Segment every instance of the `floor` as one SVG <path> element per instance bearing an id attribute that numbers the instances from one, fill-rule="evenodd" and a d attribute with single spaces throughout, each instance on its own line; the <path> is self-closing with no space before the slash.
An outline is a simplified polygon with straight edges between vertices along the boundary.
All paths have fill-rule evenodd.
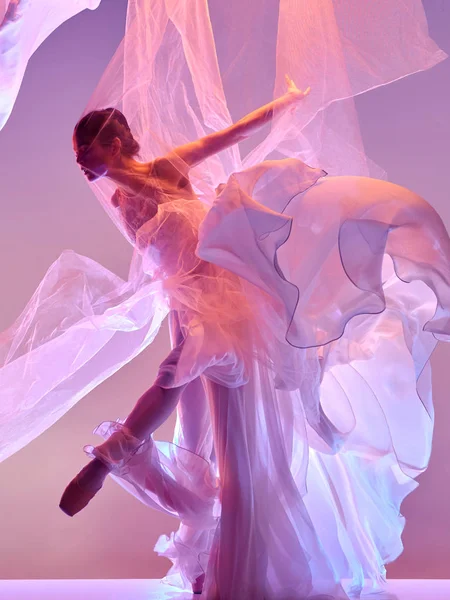
<path id="1" fill-rule="evenodd" d="M 29 581 L 5 580 L 0 582 L 0 600 L 191 600 L 197 598 L 201 600 L 201 596 L 194 596 L 190 593 L 165 585 L 155 580 L 35 580 Z M 361 597 L 369 600 L 450 600 L 450 580 L 391 580 L 388 584 L 387 593 L 365 595 Z"/>

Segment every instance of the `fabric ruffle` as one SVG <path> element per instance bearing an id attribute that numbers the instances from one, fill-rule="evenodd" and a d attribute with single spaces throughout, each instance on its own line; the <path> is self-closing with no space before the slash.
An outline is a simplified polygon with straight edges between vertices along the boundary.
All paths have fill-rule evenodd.
<path id="1" fill-rule="evenodd" d="M 381 369 L 389 375 L 390 369 L 380 357 L 394 354 L 390 364 L 403 363 L 403 370 L 397 376 L 406 380 L 402 391 L 419 397 L 419 412 L 424 404 L 428 413 L 432 410 L 425 383 L 419 381 L 438 338 L 448 341 L 450 330 L 450 242 L 443 223 L 431 206 L 414 193 L 391 183 L 359 177 L 326 177 L 311 185 L 325 174 L 294 160 L 268 162 L 232 176 L 201 225 L 198 252 L 200 256 L 234 272 L 252 284 L 246 290 L 250 305 L 264 307 L 261 290 L 277 301 L 261 320 L 261 327 L 270 334 L 273 368 L 280 389 L 299 389 L 303 391 L 307 420 L 325 444 L 317 439 L 317 447 L 327 452 L 351 447 L 349 440 L 357 422 L 352 404 L 352 389 L 347 390 L 350 401 L 339 401 L 345 384 L 331 384 L 325 375 L 335 369 L 361 361 L 361 370 Z M 384 408 L 394 423 L 402 421 L 401 411 L 392 413 L 392 403 Z M 405 463 L 421 469 L 426 462 L 422 454 L 420 461 L 405 459 Z M 366 416 L 363 410 L 358 422 L 365 423 Z M 280 324 L 283 320 L 285 329 L 280 337 Z M 379 391 L 382 399 L 387 393 Z"/>
<path id="2" fill-rule="evenodd" d="M 269 598 L 286 598 L 285 578 L 299 599 L 318 592 L 345 597 L 337 582 L 350 577 L 352 593 L 358 593 L 366 578 L 379 586 L 385 578 L 385 564 L 400 555 L 404 520 L 400 512 L 401 501 L 416 486 L 415 477 L 426 468 L 430 453 L 433 424 L 429 359 L 438 337 L 447 336 L 449 243 L 444 227 L 433 209 L 415 194 L 387 182 L 351 177 L 332 178 L 295 160 L 269 162 L 233 175 L 218 191 L 217 201 L 201 223 L 197 255 L 212 265 L 205 280 L 207 286 L 221 269 L 238 277 L 238 291 L 252 314 L 237 338 L 184 305 L 178 293 L 178 332 L 173 350 L 160 367 L 157 382 L 166 388 L 202 377 L 206 383 L 215 416 L 216 449 L 237 480 L 228 479 L 225 497 L 210 482 L 217 468 L 214 462 L 177 446 L 145 443 L 114 474 L 122 485 L 147 504 L 181 517 L 180 531 L 157 541 L 156 550 L 174 563 L 167 580 L 185 586 L 206 570 L 208 594 L 217 588 L 234 594 L 237 588 L 220 578 L 248 560 L 247 550 L 264 539 L 264 555 L 274 570 L 262 577 L 263 566 L 250 562 L 237 579 L 256 598 L 264 585 Z M 286 575 L 280 565 L 296 557 L 297 574 Z M 212 564 L 229 565 L 216 576 Z M 244 534 L 248 549 L 236 551 Z M 414 245 L 409 243 L 410 231 L 416 225 Z M 108 424 L 101 434 L 108 438 L 112 430 Z M 242 463 L 245 456 L 253 456 L 246 468 Z M 295 534 L 285 523 L 295 523 Z"/>
<path id="3" fill-rule="evenodd" d="M 214 502 L 217 496 L 218 485 L 217 478 L 208 462 L 198 455 L 172 443 L 155 441 L 150 437 L 144 441 L 137 440 L 120 422 L 104 422 L 93 431 L 103 437 L 107 442 L 97 447 L 85 446 L 85 452 L 92 458 L 97 458 L 109 466 L 113 476 L 127 482 L 123 485 L 145 504 L 174 516 L 178 516 L 189 527 L 214 527 L 218 521 L 213 515 Z"/>
<path id="4" fill-rule="evenodd" d="M 405 523 L 400 511 L 401 501 L 416 486 L 415 477 L 425 469 L 430 456 L 433 422 L 429 359 L 438 339 L 448 339 L 449 281 L 449 238 L 439 217 L 429 205 L 413 193 L 390 183 L 357 177 L 321 178 L 325 173 L 309 168 L 295 160 L 264 164 L 233 176 L 219 191 L 218 199 L 201 225 L 197 255 L 239 275 L 248 304 L 254 307 L 264 333 L 269 334 L 272 363 L 259 390 L 262 404 L 275 393 L 277 408 L 263 416 L 268 428 L 272 419 L 281 419 L 284 448 L 297 489 L 301 492 L 314 531 L 337 579 L 352 578 L 352 591 L 358 593 L 366 577 L 380 585 L 385 575 L 385 564 L 395 559 L 402 551 L 401 534 Z M 174 560 L 173 576 L 182 563 L 174 537 L 166 554 Z M 194 357 L 204 357 L 203 368 L 211 367 L 206 344 Z M 255 403 L 255 388 L 248 386 L 242 402 Z M 185 577 L 191 582 L 195 572 L 186 567 Z M 276 181 L 276 194 L 264 193 Z M 290 181 L 308 182 L 291 188 Z M 301 451 L 307 444 L 308 457 Z M 324 565 L 315 575 L 326 572 Z"/>
<path id="5" fill-rule="evenodd" d="M 399 186 L 362 178 L 322 178 L 323 172 L 293 160 L 256 164 L 271 154 L 304 157 L 337 173 L 368 173 L 351 97 L 437 63 L 445 57 L 429 38 L 423 8 L 418 0 L 408 12 L 398 3 L 373 4 L 371 25 L 362 37 L 356 24 L 368 19 L 355 3 L 328 11 L 319 3 L 280 2 L 268 29 L 264 11 L 254 11 L 251 44 L 239 24 L 241 2 L 222 14 L 224 27 L 212 27 L 206 2 L 169 2 L 130 2 L 125 37 L 86 110 L 114 105 L 125 113 L 147 159 L 230 124 L 229 106 L 235 101 L 243 113 L 261 104 L 260 68 L 275 63 L 275 71 L 267 75 L 279 96 L 286 72 L 316 90 L 299 110 L 276 120 L 269 135 L 246 156 L 244 172 L 237 145 L 200 165 L 191 172 L 194 187 L 208 201 L 215 186 L 234 170 L 205 219 L 199 203 L 187 198 L 162 203 L 154 219 L 144 212 L 138 232 L 133 219 L 131 240 L 137 247 L 127 283 L 86 258 L 66 252 L 51 268 L 20 318 L 2 335 L 0 385 L 0 453 L 3 459 L 36 437 L 92 389 L 149 345 L 169 310 L 176 311 L 183 339 L 158 374 L 167 386 L 195 382 L 199 375 L 208 383 L 213 416 L 205 408 L 198 418 L 214 420 L 218 460 L 226 483 L 219 492 L 214 460 L 177 445 L 137 440 L 119 424 L 107 423 L 98 429 L 108 445 L 87 451 L 112 465 L 113 477 L 144 503 L 182 518 L 180 532 L 157 545 L 186 583 L 202 573 L 209 552 L 206 589 L 210 597 L 244 597 L 249 600 L 303 598 L 322 592 L 341 597 L 339 579 L 351 576 L 356 592 L 365 576 L 376 582 L 384 577 L 384 564 L 401 552 L 401 499 L 415 486 L 414 477 L 426 467 L 430 451 L 433 416 L 429 359 L 437 339 L 449 340 L 449 238 L 439 218 L 423 200 Z M 54 28 L 81 9 L 98 6 L 98 0 L 23 2 L 1 11 L 0 41 L 7 42 L 5 102 L 0 107 L 0 128 L 8 118 L 29 56 Z M 95 190 L 113 221 L 126 233 L 122 214 L 111 202 L 112 184 L 103 179 Z"/>
<path id="6" fill-rule="evenodd" d="M 219 484 L 213 465 L 199 455 L 173 443 L 154 441 L 151 437 L 144 441 L 136 439 L 121 422 L 104 422 L 93 431 L 106 441 L 97 447 L 87 446 L 83 449 L 89 457 L 99 459 L 110 467 L 110 473 L 113 479 L 145 505 L 179 518 L 182 522 L 180 529 L 169 536 L 164 535 L 159 538 L 155 547 L 155 551 L 171 560 L 175 564 L 166 576 L 167 582 L 180 587 L 189 587 L 196 579 L 206 571 L 213 539 L 219 520 Z"/>
<path id="7" fill-rule="evenodd" d="M 301 348 L 325 345 L 341 337 L 348 322 L 358 314 L 377 314 L 387 308 L 383 290 L 382 267 L 385 253 L 392 258 L 398 278 L 406 282 L 418 280 L 425 282 L 435 294 L 438 302 L 436 312 L 425 329 L 447 341 L 450 324 L 450 275 L 448 269 L 450 250 L 448 234 L 439 216 L 429 204 L 409 190 L 388 182 L 362 177 L 327 177 L 313 186 L 326 173 L 293 159 L 268 161 L 230 177 L 202 224 L 197 252 L 199 256 L 237 274 L 278 299 L 285 309 L 288 326 L 286 338 L 291 345 Z"/>

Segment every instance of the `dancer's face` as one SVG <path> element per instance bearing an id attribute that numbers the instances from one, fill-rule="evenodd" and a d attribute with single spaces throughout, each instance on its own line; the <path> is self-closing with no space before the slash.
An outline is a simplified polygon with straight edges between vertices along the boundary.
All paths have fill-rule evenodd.
<path id="1" fill-rule="evenodd" d="M 111 144 L 107 145 L 100 143 L 97 139 L 87 144 L 80 144 L 74 134 L 73 139 L 73 146 L 76 156 L 76 160 L 89 182 L 93 182 L 107 175 L 110 168 L 113 162 L 115 153 Z"/>

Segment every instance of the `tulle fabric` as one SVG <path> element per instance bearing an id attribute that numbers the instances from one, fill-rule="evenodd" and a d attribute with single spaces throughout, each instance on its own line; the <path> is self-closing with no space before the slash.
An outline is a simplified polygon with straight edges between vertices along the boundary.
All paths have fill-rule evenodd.
<path id="1" fill-rule="evenodd" d="M 239 593 L 249 598 L 308 598 L 324 592 L 334 598 L 346 598 L 338 581 L 350 577 L 352 594 L 360 591 L 366 578 L 380 586 L 385 575 L 385 564 L 399 556 L 404 520 L 399 510 L 402 500 L 416 485 L 414 478 L 426 468 L 431 448 L 433 421 L 429 359 L 438 337 L 448 338 L 450 240 L 436 212 L 418 196 L 394 184 L 360 177 L 330 177 L 292 159 L 264 163 L 231 176 L 200 225 L 197 255 L 239 276 L 243 298 L 253 309 L 235 342 L 227 337 L 228 354 L 235 350 L 232 362 L 224 362 L 212 330 L 188 330 L 176 321 L 173 350 L 161 366 L 156 382 L 166 388 L 202 378 L 210 402 L 189 418 L 199 418 L 206 430 L 212 426 L 216 455 L 176 444 L 155 455 L 153 442 L 119 469 L 107 455 L 93 454 L 114 465 L 115 476 L 146 504 L 167 511 L 167 493 L 154 494 L 154 470 L 163 469 L 177 498 L 181 527 L 176 534 L 159 540 L 155 550 L 174 561 L 167 580 L 185 587 L 206 570 L 207 597 L 230 598 Z M 198 506 L 199 523 L 193 528 L 189 514 L 193 486 L 196 497 L 209 498 L 209 508 Z M 181 455 L 189 451 L 193 479 L 175 476 Z M 99 431 L 108 442 L 99 448 L 114 452 L 117 444 L 110 436 L 115 427 L 106 422 Z M 196 351 L 189 350 L 191 371 L 185 372 L 181 358 L 194 339 Z M 199 484 L 197 461 L 206 469 L 205 458 L 210 470 Z M 301 253 L 303 235 L 311 252 L 309 263 Z M 413 223 L 419 223 L 413 245 L 408 243 Z M 246 348 L 256 346 L 252 361 L 246 359 Z M 253 325 L 260 329 L 261 339 L 252 335 Z M 219 477 L 216 489 L 210 485 L 215 473 Z M 189 393 L 180 412 L 188 411 Z M 243 377 L 235 371 L 240 357 Z M 351 242 L 352 253 L 342 252 Z"/>
<path id="2" fill-rule="evenodd" d="M 11 455 L 51 425 L 82 397 L 150 344 L 167 314 L 172 318 L 173 351 L 160 366 L 157 381 L 163 388 L 184 385 L 173 443 L 136 440 L 120 423 L 107 422 L 97 429 L 106 442 L 86 452 L 109 463 L 118 482 L 146 504 L 180 517 L 180 531 L 159 540 L 156 549 L 174 562 L 169 578 L 186 586 L 206 570 L 206 598 L 305 599 L 321 593 L 344 599 L 340 578 L 351 577 L 356 594 L 366 576 L 376 585 L 383 581 L 385 564 L 400 554 L 403 521 L 398 508 L 429 459 L 433 419 L 429 359 L 437 339 L 449 339 L 449 238 L 437 214 L 418 196 L 394 185 L 351 175 L 383 174 L 364 156 L 352 96 L 435 64 L 445 57 L 428 36 L 422 3 L 387 0 L 363 6 L 358 1 L 307 3 L 240 0 L 209 4 L 203 0 L 129 0 L 125 36 L 85 111 L 112 106 L 123 111 L 140 143 L 143 161 L 162 155 L 178 145 L 224 127 L 281 92 L 285 72 L 301 86 L 311 85 L 313 92 L 294 112 L 276 114 L 271 127 L 251 144 L 232 147 L 190 170 L 193 190 L 178 198 L 159 188 L 150 201 L 146 180 L 141 193 L 130 198 L 104 178 L 92 187 L 101 204 L 135 249 L 127 282 L 87 258 L 66 250 L 50 269 L 18 320 L 1 337 L 0 403 L 1 459 Z M 64 12 L 50 11 L 44 24 L 23 1 L 22 21 L 4 20 L 0 34 L 17 51 L 7 85 L 8 115 L 29 56 L 50 31 L 87 4 L 64 2 Z M 41 0 L 34 7 L 52 7 L 52 1 Z"/>
<path id="3" fill-rule="evenodd" d="M 88 9 L 95 10 L 99 5 L 101 0 L 74 0 L 62 2 L 58 0 L 0 0 L 0 130 L 4 127 L 11 113 L 21 85 L 28 61 L 32 55 L 47 37 L 60 25 L 83 10 Z"/>
<path id="4" fill-rule="evenodd" d="M 226 182 L 231 173 L 254 166 L 266 159 L 292 157 L 333 174 L 385 176 L 383 171 L 365 156 L 353 99 L 355 95 L 437 64 L 447 56 L 429 37 L 422 2 L 414 0 L 405 11 L 403 2 L 386 0 L 363 8 L 358 0 L 312 3 L 289 0 L 232 0 L 226 4 L 196 0 L 186 3 L 181 0 L 129 0 L 125 35 L 86 108 L 85 113 L 111 105 L 124 113 L 141 146 L 141 155 L 144 160 L 167 154 L 173 148 L 228 126 L 251 111 L 285 92 L 285 73 L 289 74 L 301 89 L 311 85 L 313 91 L 293 112 L 276 111 L 272 124 L 248 142 L 233 146 L 204 161 L 190 170 L 189 176 L 198 197 L 209 207 L 214 200 L 217 186 Z M 126 219 L 110 207 L 114 186 L 103 178 L 93 186 L 98 199 L 122 233 L 126 230 Z"/>
<path id="5" fill-rule="evenodd" d="M 254 166 L 269 156 L 285 155 L 306 159 L 311 166 L 323 168 L 331 174 L 369 173 L 352 102 L 353 95 L 419 70 L 431 67 L 446 56 L 429 37 L 422 3 L 413 1 L 406 12 L 401 2 L 385 0 L 363 10 L 358 2 L 297 3 L 285 0 L 275 3 L 234 0 L 226 5 L 195 0 L 187 4 L 178 0 L 129 0 L 125 36 L 84 112 L 111 105 L 123 110 L 141 145 L 142 158 L 147 160 L 206 133 L 229 125 L 235 119 L 282 92 L 284 74 L 288 72 L 300 86 L 310 84 L 313 91 L 294 113 L 276 115 L 271 130 L 262 132 L 263 141 L 231 148 L 197 166 L 189 174 L 198 198 L 208 207 L 214 202 L 217 187 L 226 182 L 231 173 Z M 52 266 L 38 290 L 14 325 L 2 334 L 2 387 L 3 425 L 7 431 L 1 455 L 3 459 L 42 432 L 56 418 L 149 343 L 143 331 L 145 316 L 133 308 L 133 290 L 153 304 L 152 333 L 168 310 L 167 297 L 157 291 L 160 283 L 145 287 L 154 276 L 151 267 L 147 275 L 142 253 L 136 248 L 127 283 L 86 258 L 66 252 Z M 9 113 L 28 60 L 34 50 L 59 24 L 83 8 L 94 8 L 98 3 L 72 0 L 63 4 L 45 0 L 30 3 L 23 0 L 2 4 L 6 16 L 1 31 L 3 48 L 12 50 L 1 54 L 2 60 L 12 56 L 4 82 Z M 87 348 L 104 348 L 107 336 L 95 328 L 74 347 L 74 356 L 87 352 L 82 362 L 88 371 L 90 358 L 96 355 L 96 372 L 64 390 L 64 366 L 59 376 L 36 386 L 36 373 L 24 378 L 15 374 L 48 363 L 46 353 L 69 324 L 71 337 L 86 329 L 84 316 L 95 310 L 95 298 L 113 281 L 106 306 L 115 331 L 137 331 L 126 358 L 116 364 L 108 350 L 92 352 Z M 128 201 L 128 210 L 121 210 L 115 185 L 105 178 L 92 187 L 107 212 L 134 246 L 137 228 L 154 215 L 154 206 Z M 11 421 L 16 418 L 23 421 L 26 432 L 13 440 Z M 42 419 L 27 417 L 27 410 L 41 411 Z M 63 303 L 53 301 L 54 286 L 59 290 Z M 68 303 L 64 290 L 69 290 L 78 300 Z M 72 365 L 65 375 L 76 380 Z M 131 299 L 123 303 L 122 286 Z M 34 327 L 34 315 L 39 315 L 39 328 Z M 360 25 L 366 22 L 370 10 L 370 28 Z"/>

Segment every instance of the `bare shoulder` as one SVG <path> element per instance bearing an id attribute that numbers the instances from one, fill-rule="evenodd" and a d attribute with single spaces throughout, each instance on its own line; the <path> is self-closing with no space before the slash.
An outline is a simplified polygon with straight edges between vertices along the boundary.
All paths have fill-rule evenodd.
<path id="1" fill-rule="evenodd" d="M 189 185 L 188 170 L 186 165 L 175 155 L 169 155 L 155 158 L 151 164 L 151 176 L 157 180 L 157 183 L 163 187 L 170 187 L 183 188 Z"/>

